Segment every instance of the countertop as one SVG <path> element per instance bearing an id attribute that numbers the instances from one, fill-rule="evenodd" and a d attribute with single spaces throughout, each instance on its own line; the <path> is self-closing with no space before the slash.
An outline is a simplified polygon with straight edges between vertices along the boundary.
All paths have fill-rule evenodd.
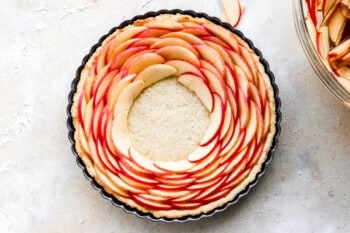
<path id="1" fill-rule="evenodd" d="M 241 0 L 245 7 L 244 15 L 238 28 L 260 49 L 275 75 L 282 103 L 282 131 L 274 158 L 258 185 L 245 197 L 222 213 L 194 222 L 168 224 L 139 218 L 123 211 L 101 197 L 84 177 L 73 156 L 67 136 L 66 119 L 67 98 L 76 69 L 93 44 L 112 27 L 135 15 L 155 10 L 179 8 L 205 12 L 210 15 L 220 17 L 223 11 L 221 0 L 167 0 L 128 0 L 65 0 L 61 1 L 27 0 L 0 0 L 0 88 L 0 232 L 145 232 L 189 232 L 193 233 L 230 232 L 350 232 L 350 111 L 334 98 L 315 75 L 300 45 L 293 22 L 292 0 L 275 1 L 269 0 Z"/>

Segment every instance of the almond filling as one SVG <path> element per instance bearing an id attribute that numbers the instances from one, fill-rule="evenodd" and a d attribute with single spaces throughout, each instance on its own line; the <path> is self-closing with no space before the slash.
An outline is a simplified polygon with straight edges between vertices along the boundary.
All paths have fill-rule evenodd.
<path id="1" fill-rule="evenodd" d="M 152 160 L 161 161 L 175 161 L 187 159 L 188 154 L 197 149 L 205 133 L 209 123 L 209 113 L 205 107 L 195 94 L 191 92 L 174 78 L 169 78 L 158 82 L 147 88 L 137 97 L 129 113 L 128 122 L 130 133 L 131 142 L 133 146 L 146 157 Z"/>

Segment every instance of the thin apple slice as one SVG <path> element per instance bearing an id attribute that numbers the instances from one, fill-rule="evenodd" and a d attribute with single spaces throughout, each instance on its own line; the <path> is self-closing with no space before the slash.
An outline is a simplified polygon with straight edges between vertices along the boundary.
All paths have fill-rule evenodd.
<path id="1" fill-rule="evenodd" d="M 131 143 L 128 126 L 128 111 L 123 111 L 114 116 L 115 117 L 112 124 L 112 139 L 113 143 L 119 152 L 123 154 L 123 156 L 128 157 L 129 153 L 129 150 Z"/>
<path id="2" fill-rule="evenodd" d="M 117 69 L 121 67 L 130 56 L 134 55 L 143 51 L 149 48 L 145 46 L 141 46 L 139 47 L 132 47 L 125 50 L 118 54 L 112 61 L 110 67 L 110 69 Z"/>
<path id="3" fill-rule="evenodd" d="M 196 164 L 186 159 L 185 160 L 173 161 L 154 161 L 154 166 L 158 168 L 167 172 L 184 172 L 190 169 L 196 165 Z"/>
<path id="4" fill-rule="evenodd" d="M 350 81 L 350 68 L 345 66 L 341 67 L 336 71 L 340 74 L 341 77 Z"/>
<path id="5" fill-rule="evenodd" d="M 170 30 L 166 29 L 150 28 L 149 28 L 145 30 L 140 32 L 140 33 L 135 36 L 138 38 L 157 38 L 161 36 L 170 32 L 171 32 Z"/>
<path id="6" fill-rule="evenodd" d="M 202 59 L 206 60 L 210 63 L 214 65 L 221 74 L 225 73 L 224 72 L 224 62 L 221 57 L 219 53 L 214 49 L 206 45 L 195 45 L 194 48 L 199 52 Z"/>
<path id="7" fill-rule="evenodd" d="M 222 27 L 218 25 L 212 24 L 205 24 L 204 27 L 208 29 L 212 34 L 218 37 L 228 44 L 234 52 L 235 51 L 239 51 L 238 42 L 237 38 L 230 32 L 225 30 L 222 30 Z"/>
<path id="8" fill-rule="evenodd" d="M 350 93 L 350 79 L 348 79 L 341 77 L 337 77 L 337 80 L 344 88 L 346 90 Z"/>
<path id="9" fill-rule="evenodd" d="M 308 16 L 306 16 L 305 19 L 306 26 L 308 30 L 310 37 L 311 40 L 313 45 L 316 47 L 316 42 L 317 32 L 315 27 L 313 23 L 312 22 L 311 18 Z"/>
<path id="10" fill-rule="evenodd" d="M 173 31 L 177 31 L 182 29 L 183 27 L 184 26 L 180 23 L 172 20 L 168 20 L 164 19 L 166 20 L 153 20 L 146 23 L 145 26 L 149 28 L 160 29 L 167 29 Z"/>
<path id="11" fill-rule="evenodd" d="M 155 174 L 159 174 L 160 175 L 168 173 L 164 170 L 160 169 L 156 166 L 155 167 L 154 161 L 147 158 L 137 151 L 135 148 L 131 147 L 129 149 L 129 154 L 132 159 L 132 161 L 136 163 L 138 166 L 151 172 Z"/>
<path id="12" fill-rule="evenodd" d="M 327 55 L 330 49 L 329 40 L 329 31 L 328 26 L 321 26 L 317 34 L 316 46 L 317 50 L 320 55 L 322 59 L 326 60 L 327 59 Z"/>
<path id="13" fill-rule="evenodd" d="M 178 71 L 173 67 L 168 65 L 162 64 L 156 64 L 146 68 L 140 73 L 136 76 L 135 80 L 143 80 L 145 84 L 145 87 L 147 87 L 163 79 L 175 74 Z"/>
<path id="14" fill-rule="evenodd" d="M 201 141 L 200 145 L 206 145 L 211 142 L 214 138 L 219 137 L 220 127 L 222 125 L 224 117 L 224 110 L 223 101 L 219 95 L 215 93 L 213 95 L 213 100 L 214 104 L 213 106 L 213 110 L 210 116 L 209 126 L 208 127 L 206 133 L 205 133 L 203 138 Z"/>
<path id="15" fill-rule="evenodd" d="M 126 69 L 128 70 L 128 74 L 137 74 L 149 66 L 151 66 L 155 64 L 161 64 L 165 62 L 165 59 L 161 56 L 157 54 L 153 53 L 146 53 L 142 55 L 133 60 L 132 64 L 128 67 Z"/>
<path id="16" fill-rule="evenodd" d="M 169 210 L 173 208 L 171 205 L 156 201 L 153 199 L 146 198 L 142 196 L 135 194 L 133 194 L 132 197 L 134 201 L 140 205 L 145 207 L 149 209 L 160 210 Z"/>
<path id="17" fill-rule="evenodd" d="M 330 39 L 336 44 L 334 45 L 338 45 L 342 37 L 343 32 L 345 28 L 346 22 L 347 20 L 342 13 L 341 10 L 340 5 L 334 12 L 332 16 L 329 20 L 329 31 Z"/>
<path id="18" fill-rule="evenodd" d="M 341 11 L 343 15 L 345 18 L 350 19 L 350 9 L 347 5 L 343 4 L 341 4 Z"/>
<path id="19" fill-rule="evenodd" d="M 119 54 L 125 50 L 134 43 L 140 40 L 139 38 L 132 38 L 128 40 L 121 42 L 117 38 L 112 41 L 111 40 L 111 44 L 107 53 L 106 59 L 109 64 L 118 54 Z M 132 46 L 135 47 L 137 46 Z M 122 40 L 121 38 L 120 40 Z"/>
<path id="20" fill-rule="evenodd" d="M 157 50 L 157 53 L 165 58 L 167 59 L 165 60 L 183 60 L 191 63 L 197 66 L 199 66 L 200 65 L 198 57 L 190 50 L 180 46 L 166 46 L 168 47 L 164 47 Z"/>
<path id="21" fill-rule="evenodd" d="M 201 160 L 210 154 L 217 145 L 218 142 L 215 139 L 208 144 L 204 146 L 200 146 L 194 151 L 188 155 L 188 159 L 189 161 L 194 163 L 199 161 Z"/>
<path id="22" fill-rule="evenodd" d="M 321 25 L 327 25 L 329 22 L 329 20 L 332 16 L 338 5 L 340 1 L 341 0 L 326 0 L 323 12 L 323 19 L 321 23 Z"/>
<path id="23" fill-rule="evenodd" d="M 111 180 L 109 173 L 105 174 L 100 170 L 99 169 L 95 169 L 96 173 L 96 177 L 98 177 L 99 182 L 103 183 L 107 190 L 108 189 L 109 189 L 114 193 L 119 196 L 124 197 L 129 197 L 129 195 L 127 191 L 120 186 L 115 184 L 114 180 Z"/>
<path id="24" fill-rule="evenodd" d="M 171 66 L 177 69 L 177 71 L 175 74 L 175 76 L 180 76 L 184 74 L 190 74 L 198 76 L 202 76 L 202 74 L 199 68 L 190 63 L 186 61 L 180 60 L 170 60 L 163 64 Z"/>
<path id="25" fill-rule="evenodd" d="M 228 17 L 228 22 L 234 27 L 236 27 L 238 24 L 240 20 L 242 15 L 243 9 L 239 0 L 222 0 L 223 5 L 226 15 L 227 19 Z"/>
<path id="26" fill-rule="evenodd" d="M 161 38 L 156 41 L 158 42 L 156 42 L 150 46 L 150 48 L 157 49 L 170 46 L 178 46 L 183 47 L 189 50 L 190 50 L 198 57 L 199 53 L 198 55 L 197 49 L 196 51 L 191 44 L 185 40 L 178 38 L 171 37 L 167 37 L 165 38 Z"/>
<path id="27" fill-rule="evenodd" d="M 107 100 L 108 110 L 112 112 L 113 110 L 114 112 L 114 108 L 118 100 L 120 94 L 124 89 L 126 86 L 130 84 L 135 77 L 136 76 L 135 74 L 131 74 L 119 80 L 119 79 L 117 80 L 112 84 L 111 85 L 108 92 L 108 96 Z"/>
<path id="28" fill-rule="evenodd" d="M 159 38 L 178 38 L 186 41 L 191 44 L 204 44 L 204 42 L 199 38 L 191 34 L 184 32 L 179 31 L 177 32 L 171 32 L 163 35 Z"/>
<path id="29" fill-rule="evenodd" d="M 151 189 L 147 191 L 154 196 L 158 196 L 171 199 L 174 198 L 183 197 L 188 195 L 191 194 L 191 191 L 183 189 L 181 190 L 173 190 Z"/>
<path id="30" fill-rule="evenodd" d="M 141 92 L 145 87 L 145 82 L 142 80 L 135 80 L 135 81 L 126 86 L 122 92 L 120 94 L 114 109 L 114 115 L 116 115 L 124 111 L 129 111 L 135 99 Z"/>
<path id="31" fill-rule="evenodd" d="M 332 61 L 340 59 L 340 58 L 349 53 L 350 53 L 350 39 L 348 39 L 339 44 L 339 45 L 335 47 L 330 51 L 329 50 L 328 57 L 331 62 Z"/>
<path id="32" fill-rule="evenodd" d="M 201 101 L 210 113 L 213 109 L 213 97 L 211 91 L 210 91 L 208 86 L 204 83 L 203 79 L 197 76 L 190 74 L 185 74 L 180 76 L 177 80 L 191 91 L 195 92 L 197 96 Z"/>

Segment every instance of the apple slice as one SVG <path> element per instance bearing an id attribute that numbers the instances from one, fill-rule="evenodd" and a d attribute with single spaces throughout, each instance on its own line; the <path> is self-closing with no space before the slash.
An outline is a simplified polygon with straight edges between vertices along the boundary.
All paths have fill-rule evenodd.
<path id="1" fill-rule="evenodd" d="M 119 54 L 125 50 L 130 46 L 141 39 L 137 38 L 133 38 L 128 40 L 127 40 L 121 43 L 120 42 L 118 43 L 119 40 L 118 39 L 114 39 L 114 40 L 110 42 L 113 44 L 111 44 L 107 53 L 107 54 L 106 58 L 108 63 L 109 63 Z M 137 46 L 132 46 L 135 47 Z"/>
<path id="2" fill-rule="evenodd" d="M 143 80 L 135 80 L 135 81 L 126 86 L 120 94 L 114 109 L 114 114 L 115 116 L 124 111 L 129 111 L 135 99 L 141 92 L 145 87 L 145 84 Z"/>
<path id="3" fill-rule="evenodd" d="M 201 145 L 203 146 L 208 144 L 215 138 L 219 137 L 219 133 L 224 119 L 224 110 L 223 101 L 219 95 L 215 93 L 213 95 L 214 106 L 213 104 L 213 110 L 210 116 L 209 126 L 208 127 L 200 144 Z"/>
<path id="4" fill-rule="evenodd" d="M 121 67 L 129 57 L 145 50 L 148 49 L 146 46 L 141 46 L 139 47 L 131 47 L 123 51 L 116 56 L 112 61 L 110 67 L 110 69 L 117 69 Z"/>
<path id="5" fill-rule="evenodd" d="M 200 146 L 194 151 L 188 155 L 188 161 L 195 163 L 201 160 L 210 154 L 217 145 L 218 142 L 216 140 L 212 140 L 210 143 L 204 146 Z"/>
<path id="6" fill-rule="evenodd" d="M 114 111 L 114 108 L 118 100 L 120 94 L 124 89 L 127 85 L 129 85 L 135 77 L 136 75 L 134 74 L 132 74 L 122 78 L 121 77 L 117 79 L 113 82 L 109 88 L 107 101 L 108 109 L 110 112 Z"/>
<path id="7" fill-rule="evenodd" d="M 166 20 L 153 20 L 146 23 L 145 26 L 149 28 L 160 29 L 167 29 L 173 31 L 177 31 L 183 29 L 183 25 L 180 23 L 173 20 L 168 20 L 164 19 Z"/>
<path id="8" fill-rule="evenodd" d="M 190 169 L 196 165 L 196 164 L 186 159 L 185 160 L 171 161 L 154 161 L 154 166 L 158 168 L 167 172 L 184 172 Z"/>
<path id="9" fill-rule="evenodd" d="M 128 74 L 137 74 L 149 66 L 151 66 L 155 64 L 161 64 L 165 62 L 165 59 L 161 56 L 157 54 L 153 53 L 146 53 L 134 59 L 132 63 L 127 67 L 125 68 L 128 70 Z"/>
<path id="10" fill-rule="evenodd" d="M 350 19 L 350 9 L 347 5 L 343 4 L 341 4 L 341 11 L 343 15 L 345 18 Z"/>
<path id="11" fill-rule="evenodd" d="M 156 64 L 146 68 L 140 73 L 136 76 L 135 81 L 137 80 L 141 80 L 144 82 L 145 86 L 145 88 L 163 79 L 175 74 L 178 71 L 173 67 L 168 65 L 162 64 Z"/>
<path id="12" fill-rule="evenodd" d="M 117 183 L 113 180 L 111 179 L 109 173 L 105 174 L 99 169 L 95 169 L 96 175 L 96 180 L 98 176 L 99 183 L 100 182 L 104 184 L 103 186 L 107 188 L 105 189 L 109 189 L 114 193 L 119 196 L 126 198 L 130 197 L 129 196 L 128 192 L 120 186 L 115 184 Z M 115 177 L 114 175 L 113 177 Z"/>
<path id="13" fill-rule="evenodd" d="M 150 28 L 149 28 L 145 30 L 140 32 L 140 33 L 135 36 L 138 38 L 157 38 L 161 36 L 170 32 L 172 31 L 166 29 Z"/>
<path id="14" fill-rule="evenodd" d="M 316 47 L 316 38 L 317 32 L 315 27 L 313 23 L 312 22 L 311 18 L 308 16 L 306 16 L 305 19 L 306 26 L 308 30 L 310 37 L 311 40 L 313 45 Z"/>
<path id="15" fill-rule="evenodd" d="M 337 7 L 332 16 L 329 20 L 329 33 L 330 39 L 336 44 L 334 45 L 338 45 L 342 37 L 343 32 L 345 28 L 346 22 L 347 21 L 343 14 L 342 14 L 340 6 L 338 7 Z"/>
<path id="16" fill-rule="evenodd" d="M 228 22 L 234 27 L 236 27 L 238 24 L 240 20 L 242 15 L 243 9 L 239 0 L 222 0 L 224 10 L 228 19 Z"/>
<path id="17" fill-rule="evenodd" d="M 329 31 L 328 26 L 321 26 L 317 34 L 316 42 L 317 50 L 320 55 L 322 59 L 326 60 L 327 59 L 327 55 L 330 49 L 329 40 Z"/>
<path id="18" fill-rule="evenodd" d="M 113 143 L 119 152 L 123 154 L 123 156 L 124 156 L 128 157 L 130 145 L 131 145 L 131 142 L 129 134 L 128 123 L 128 111 L 123 111 L 114 116 L 115 117 L 112 124 L 112 139 Z"/>
<path id="19" fill-rule="evenodd" d="M 348 79 L 341 77 L 337 77 L 337 80 L 344 88 L 346 90 L 350 93 L 350 79 Z"/>
<path id="20" fill-rule="evenodd" d="M 161 169 L 154 165 L 154 161 L 147 158 L 137 151 L 135 148 L 131 147 L 129 149 L 129 154 L 132 159 L 132 161 L 138 165 L 140 167 L 147 170 L 152 173 L 161 175 L 167 173 L 166 171 Z"/>
<path id="21" fill-rule="evenodd" d="M 132 194 L 132 197 L 134 201 L 140 205 L 145 207 L 149 209 L 158 210 L 169 210 L 173 208 L 171 205 L 160 202 L 153 199 L 146 198 L 142 196 L 136 194 Z"/>
<path id="22" fill-rule="evenodd" d="M 208 86 L 204 83 L 203 79 L 197 76 L 190 74 L 185 74 L 180 76 L 177 80 L 191 91 L 195 92 L 197 96 L 201 101 L 207 109 L 209 112 L 213 110 L 213 97 L 211 91 L 210 91 Z"/>
<path id="23" fill-rule="evenodd" d="M 328 57 L 331 62 L 332 61 L 340 59 L 340 58 L 349 53 L 350 53 L 350 39 L 348 39 L 339 44 L 339 45 L 335 47 L 330 51 L 329 50 Z"/>
<path id="24" fill-rule="evenodd" d="M 210 31 L 210 32 L 216 36 L 221 39 L 229 45 L 233 51 L 239 51 L 238 42 L 238 38 L 230 32 L 223 29 L 221 26 L 213 24 L 205 24 L 204 27 Z"/>
<path id="25" fill-rule="evenodd" d="M 192 53 L 196 55 L 198 57 L 199 54 L 198 54 L 197 50 L 194 49 L 190 43 L 185 40 L 178 38 L 170 37 L 166 37 L 168 38 L 162 38 L 150 46 L 150 48 L 158 49 L 161 48 L 171 46 L 178 46 L 183 47 L 187 49 L 192 51 Z"/>
<path id="26" fill-rule="evenodd" d="M 191 44 L 204 44 L 204 42 L 199 38 L 191 34 L 184 32 L 179 31 L 177 32 L 171 32 L 163 35 L 159 38 L 178 38 L 186 41 Z"/>
<path id="27" fill-rule="evenodd" d="M 183 60 L 191 63 L 197 66 L 199 66 L 200 65 L 198 57 L 190 50 L 180 46 L 166 46 L 168 47 L 164 47 L 157 50 L 157 53 L 162 56 L 167 60 Z"/>
<path id="28" fill-rule="evenodd" d="M 199 68 L 190 63 L 186 61 L 180 60 L 170 60 L 165 63 L 165 65 L 168 65 L 173 67 L 177 69 L 177 71 L 175 74 L 175 76 L 180 76 L 184 74 L 190 74 L 202 77 L 202 74 Z"/>
<path id="29" fill-rule="evenodd" d="M 350 68 L 345 66 L 341 67 L 336 71 L 340 74 L 341 77 L 346 79 L 350 81 Z"/>
<path id="30" fill-rule="evenodd" d="M 200 54 L 201 58 L 208 61 L 210 63 L 214 65 L 221 74 L 223 74 L 224 70 L 224 63 L 219 53 L 214 49 L 206 45 L 195 45 L 194 47 L 197 49 Z"/>

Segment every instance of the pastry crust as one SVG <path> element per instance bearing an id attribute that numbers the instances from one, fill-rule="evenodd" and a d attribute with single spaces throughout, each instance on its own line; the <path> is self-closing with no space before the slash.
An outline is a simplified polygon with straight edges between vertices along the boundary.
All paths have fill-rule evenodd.
<path id="1" fill-rule="evenodd" d="M 273 88 L 258 55 L 237 35 L 205 19 L 179 14 L 162 14 L 157 16 L 135 21 L 134 23 L 112 33 L 105 39 L 88 60 L 82 70 L 73 101 L 71 112 L 75 132 L 74 136 L 77 153 L 86 166 L 88 173 L 109 193 L 126 205 L 159 218 L 164 217 L 170 219 L 207 213 L 231 201 L 251 183 L 255 180 L 268 156 L 276 131 L 276 113 Z M 151 38 L 159 38 L 172 31 L 191 32 L 186 36 L 191 37 L 193 46 L 199 58 L 196 66 L 191 59 L 193 67 L 201 67 L 199 73 L 208 78 L 202 82 L 209 87 L 212 96 L 213 104 L 205 103 L 212 117 L 215 113 L 219 102 L 223 103 L 221 109 L 227 113 L 212 119 L 221 119 L 220 125 L 212 120 L 210 125 L 218 125 L 220 134 L 215 136 L 218 146 L 214 145 L 213 139 L 203 141 L 199 148 L 203 148 L 208 145 L 213 145 L 211 151 L 200 159 L 192 159 L 177 161 L 160 162 L 147 159 L 135 149 L 130 141 L 128 128 L 127 117 L 134 100 L 146 86 L 147 82 L 143 80 L 135 84 L 139 74 L 131 74 L 123 73 L 123 64 L 116 68 L 111 68 L 115 63 L 115 57 L 137 42 L 141 44 L 140 40 L 134 39 L 150 28 L 158 31 Z M 173 56 L 147 45 L 139 45 L 150 53 L 161 54 L 167 65 Z M 97 88 L 104 85 L 100 76 L 106 77 L 110 72 L 114 72 L 104 90 L 105 97 L 100 97 Z M 186 78 L 184 82 L 190 90 L 203 95 L 202 100 L 206 97 L 192 81 L 190 86 Z M 178 66 L 176 72 L 170 76 L 187 78 L 188 73 L 197 77 L 201 75 L 187 72 L 181 73 Z M 195 40 L 201 41 L 213 54 L 207 57 Z M 117 98 L 110 94 L 111 86 L 116 87 L 112 82 L 119 82 L 118 88 L 112 89 L 120 92 Z M 98 114 L 101 127 L 93 121 Z M 205 166 L 203 160 L 209 160 L 210 155 L 212 159 Z M 109 104 L 114 97 L 118 101 L 114 104 Z M 127 46 L 123 48 L 124 41 L 129 41 Z M 130 92 L 123 91 L 129 86 Z M 209 77 L 218 77 L 216 81 Z M 121 51 L 116 53 L 111 48 Z M 214 60 L 218 54 L 220 59 Z M 175 55 L 174 60 L 180 60 Z"/>

